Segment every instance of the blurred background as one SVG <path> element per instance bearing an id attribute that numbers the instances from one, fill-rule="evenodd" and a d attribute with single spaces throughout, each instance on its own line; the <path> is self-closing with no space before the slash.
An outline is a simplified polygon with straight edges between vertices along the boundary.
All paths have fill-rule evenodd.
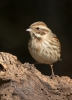
<path id="1" fill-rule="evenodd" d="M 63 76 L 68 76 L 72 78 L 72 1 L 70 0 L 0 0 L 0 51 L 3 52 L 7 52 L 17 56 L 19 60 L 23 63 L 28 62 L 32 64 L 36 62 L 35 61 L 31 56 L 29 53 L 28 48 L 28 41 L 30 37 L 29 33 L 25 31 L 32 23 L 37 21 L 41 21 L 45 22 L 50 29 L 56 34 L 61 43 L 62 48 L 61 57 L 62 61 L 59 61 L 54 64 L 54 71 L 56 75 Z M 38 64 L 40 65 L 35 65 L 37 69 L 41 71 L 44 75 L 51 75 L 51 70 L 49 66 L 50 65 L 46 65 Z"/>

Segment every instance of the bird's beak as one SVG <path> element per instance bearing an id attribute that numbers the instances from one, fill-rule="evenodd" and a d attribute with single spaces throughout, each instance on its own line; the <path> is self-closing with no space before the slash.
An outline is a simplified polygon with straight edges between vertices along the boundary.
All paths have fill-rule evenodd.
<path id="1" fill-rule="evenodd" d="M 27 29 L 25 30 L 31 32 L 33 30 L 29 28 L 30 29 Z"/>

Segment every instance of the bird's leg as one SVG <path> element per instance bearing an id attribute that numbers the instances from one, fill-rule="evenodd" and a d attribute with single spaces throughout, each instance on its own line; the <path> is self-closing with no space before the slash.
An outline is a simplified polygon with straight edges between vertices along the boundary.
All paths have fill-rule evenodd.
<path id="1" fill-rule="evenodd" d="M 51 67 L 52 75 L 50 76 L 54 77 L 53 65 L 52 63 L 50 66 Z"/>

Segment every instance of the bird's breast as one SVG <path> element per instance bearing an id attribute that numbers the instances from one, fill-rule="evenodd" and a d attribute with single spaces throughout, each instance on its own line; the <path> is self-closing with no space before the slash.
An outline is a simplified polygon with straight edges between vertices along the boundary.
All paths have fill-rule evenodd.
<path id="1" fill-rule="evenodd" d="M 35 40 L 34 41 L 30 40 L 28 44 L 28 48 L 31 55 L 37 62 L 42 63 L 48 64 L 56 62 L 58 59 L 57 57 L 58 55 L 56 51 L 57 50 L 53 51 L 53 48 L 50 46 L 49 45 L 47 42 L 43 42 Z"/>

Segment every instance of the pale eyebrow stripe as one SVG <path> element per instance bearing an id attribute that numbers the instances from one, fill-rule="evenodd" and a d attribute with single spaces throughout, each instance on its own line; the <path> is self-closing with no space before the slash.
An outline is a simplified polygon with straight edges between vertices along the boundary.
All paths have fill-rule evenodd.
<path id="1" fill-rule="evenodd" d="M 40 25 L 39 24 L 39 28 L 49 30 L 51 30 L 46 27 L 47 26 Z M 36 25 L 36 27 L 37 27 L 37 26 Z"/>

